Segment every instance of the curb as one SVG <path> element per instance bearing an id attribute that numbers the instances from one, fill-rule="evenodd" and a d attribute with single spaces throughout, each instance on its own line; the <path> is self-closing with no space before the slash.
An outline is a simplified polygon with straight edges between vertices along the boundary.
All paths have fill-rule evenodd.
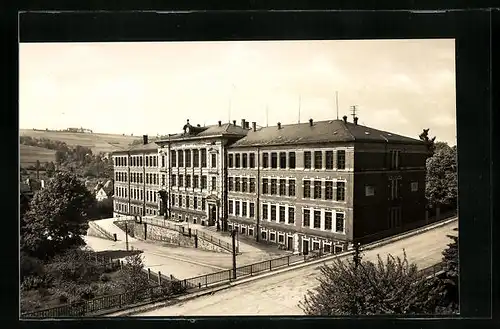
<path id="1" fill-rule="evenodd" d="M 265 278 L 269 276 L 323 263 L 341 257 L 351 255 L 354 250 L 349 250 L 347 251 L 308 262 L 301 263 L 284 268 L 249 277 L 208 289 L 200 292 L 194 293 L 177 298 L 144 307 L 110 313 L 110 314 L 104 316 L 115 317 L 125 317 L 155 310 L 161 308 L 166 307 L 200 297 L 215 293 L 239 285 Z M 456 215 L 455 217 L 438 222 L 430 224 L 424 227 L 418 228 L 412 231 L 406 232 L 400 235 L 384 239 L 384 240 L 369 244 L 363 247 L 364 250 L 368 250 L 376 248 L 423 233 L 427 231 L 447 225 L 459 219 Z"/>

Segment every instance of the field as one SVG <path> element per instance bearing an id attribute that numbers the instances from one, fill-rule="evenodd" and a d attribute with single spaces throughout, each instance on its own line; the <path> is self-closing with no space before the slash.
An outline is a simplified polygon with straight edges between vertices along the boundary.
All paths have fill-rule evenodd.
<path id="1" fill-rule="evenodd" d="M 21 167 L 31 165 L 35 165 L 37 160 L 39 160 L 41 164 L 48 162 L 55 161 L 55 151 L 44 148 L 37 147 L 25 145 L 20 144 L 20 161 Z"/>
<path id="2" fill-rule="evenodd" d="M 53 140 L 58 140 L 64 142 L 69 146 L 74 146 L 79 145 L 91 148 L 94 153 L 102 152 L 106 153 L 128 148 L 130 143 L 136 140 L 142 139 L 142 137 L 134 136 L 124 136 L 115 134 L 85 133 L 58 132 L 46 131 L 35 131 L 31 129 L 20 129 L 20 136 L 28 136 L 36 138 L 45 138 Z"/>

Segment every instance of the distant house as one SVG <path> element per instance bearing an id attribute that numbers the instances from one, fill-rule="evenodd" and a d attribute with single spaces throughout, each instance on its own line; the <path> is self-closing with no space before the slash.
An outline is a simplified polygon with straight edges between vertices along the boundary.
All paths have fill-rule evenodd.
<path id="1" fill-rule="evenodd" d="M 99 202 L 103 201 L 112 197 L 114 189 L 113 182 L 109 179 L 105 184 L 99 183 L 97 184 L 95 188 L 96 194 L 96 200 Z"/>

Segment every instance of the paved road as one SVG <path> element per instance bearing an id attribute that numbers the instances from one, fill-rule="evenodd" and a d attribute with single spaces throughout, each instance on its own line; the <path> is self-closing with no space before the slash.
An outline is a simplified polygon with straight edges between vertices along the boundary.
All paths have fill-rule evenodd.
<path id="1" fill-rule="evenodd" d="M 201 297 L 178 304 L 144 313 L 136 316 L 212 316 L 243 315 L 304 315 L 298 304 L 308 290 L 314 288 L 317 284 L 316 278 L 319 272 L 317 267 L 307 267 L 293 271 L 286 272 L 223 290 L 214 294 Z M 397 256 L 402 256 L 404 248 L 409 262 L 416 262 L 421 269 L 439 262 L 442 257 L 442 252 L 451 241 L 446 234 L 457 234 L 452 229 L 458 227 L 457 221 L 424 233 L 395 242 L 364 253 L 364 258 L 368 260 L 376 260 L 378 253 L 384 258 L 388 253 Z"/>

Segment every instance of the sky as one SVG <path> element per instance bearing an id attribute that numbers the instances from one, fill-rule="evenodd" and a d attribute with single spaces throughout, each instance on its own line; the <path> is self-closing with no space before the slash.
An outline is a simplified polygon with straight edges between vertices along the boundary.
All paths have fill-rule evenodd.
<path id="1" fill-rule="evenodd" d="M 456 145 L 455 44 L 453 39 L 437 39 L 411 40 L 290 41 L 184 42 L 132 43 L 21 43 L 19 47 L 19 123 L 21 129 L 62 129 L 70 127 L 82 127 L 103 133 L 163 135 L 180 132 L 187 119 L 193 124 L 207 125 L 244 119 L 250 122 L 255 121 L 261 126 L 305 122 L 310 118 L 316 121 L 336 119 L 337 115 L 337 92 L 339 118 L 347 114 L 351 122 L 350 105 L 356 105 L 360 124 L 415 138 L 426 128 L 430 129 L 429 134 L 452 145 Z"/>

